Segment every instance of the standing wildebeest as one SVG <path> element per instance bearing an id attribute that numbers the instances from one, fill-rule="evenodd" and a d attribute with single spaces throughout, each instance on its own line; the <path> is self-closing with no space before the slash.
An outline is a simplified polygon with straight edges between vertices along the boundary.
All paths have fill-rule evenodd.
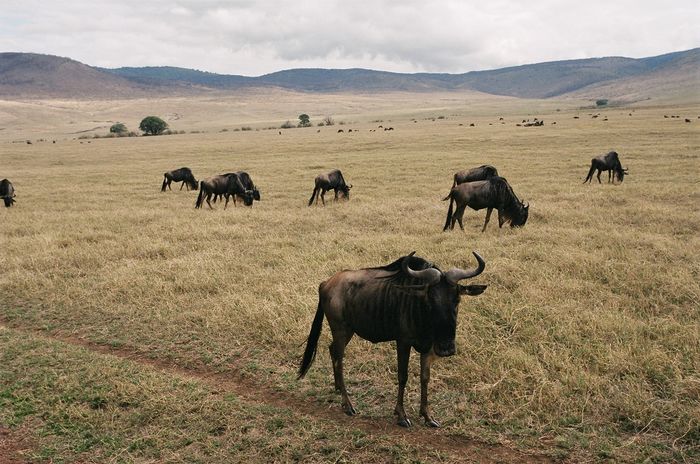
<path id="1" fill-rule="evenodd" d="M 319 195 L 325 207 L 325 201 L 324 196 L 327 191 L 333 189 L 335 193 L 335 200 L 338 200 L 338 193 L 341 192 L 344 198 L 349 200 L 349 191 L 352 185 L 347 185 L 340 170 L 334 169 L 328 173 L 318 175 L 315 179 L 315 187 L 307 206 L 311 206 L 315 198 L 317 204 Z M 320 195 L 317 194 L 321 191 Z"/>
<path id="2" fill-rule="evenodd" d="M 452 188 L 449 194 L 443 200 L 450 200 L 446 221 L 443 231 L 454 228 L 454 223 L 458 221 L 461 229 L 464 230 L 462 219 L 464 211 L 467 206 L 477 211 L 488 207 L 482 232 L 484 232 L 489 221 L 493 208 L 498 209 L 499 229 L 505 222 L 510 221 L 512 227 L 524 226 L 528 217 L 529 205 L 519 200 L 505 178 L 495 176 L 483 181 L 467 182 Z M 453 215 L 453 205 L 456 201 L 457 205 Z"/>
<path id="3" fill-rule="evenodd" d="M 243 171 L 239 171 L 235 173 L 227 173 L 222 175 L 227 176 L 235 175 L 239 178 L 245 190 L 248 190 L 252 192 L 253 198 L 256 201 L 260 201 L 260 192 L 254 184 L 250 176 L 247 172 Z M 236 204 L 236 198 L 243 200 L 242 196 L 237 195 L 233 197 L 234 207 Z M 214 203 L 220 195 L 215 195 L 214 199 Z M 226 196 L 226 194 L 223 195 Z"/>
<path id="4" fill-rule="evenodd" d="M 591 182 L 594 171 L 597 170 L 597 178 L 600 184 L 601 182 L 600 176 L 603 171 L 607 171 L 609 179 L 608 182 L 614 181 L 613 174 L 617 177 L 620 182 L 622 182 L 626 174 L 628 174 L 627 169 L 622 167 L 620 162 L 618 152 L 612 151 L 604 155 L 601 155 L 592 159 L 590 169 L 584 183 Z"/>
<path id="5" fill-rule="evenodd" d="M 11 182 L 7 179 L 3 179 L 0 183 L 0 198 L 2 198 L 6 207 L 12 206 L 15 202 L 14 197 L 16 196 L 14 187 Z"/>
<path id="6" fill-rule="evenodd" d="M 458 307 L 461 295 L 479 295 L 486 289 L 485 285 L 459 285 L 458 281 L 479 275 L 485 268 L 485 261 L 474 251 L 479 267 L 471 272 L 455 268 L 444 273 L 424 259 L 413 256 L 414 252 L 386 266 L 338 272 L 319 286 L 319 302 L 309 335 L 297 378 L 303 378 L 314 360 L 324 317 L 328 320 L 333 339 L 329 348 L 333 366 L 335 389 L 341 393 L 343 411 L 349 415 L 355 415 L 356 411 L 348 395 L 343 378 L 343 359 L 345 348 L 354 334 L 373 343 L 396 340 L 398 364 L 398 395 L 395 410 L 399 425 L 407 427 L 412 425 L 404 409 L 404 392 L 408 377 L 408 363 L 412 346 L 420 353 L 421 402 L 420 413 L 428 426 L 439 427 L 439 423 L 433 418 L 428 407 L 428 387 L 431 365 L 435 358 L 454 355 Z"/>
<path id="7" fill-rule="evenodd" d="M 205 199 L 210 208 L 213 209 L 210 200 L 213 195 L 225 195 L 226 199 L 224 208 L 225 210 L 229 201 L 229 196 L 234 195 L 238 195 L 242 197 L 246 206 L 251 206 L 253 202 L 253 192 L 245 189 L 239 178 L 235 173 L 230 175 L 218 175 L 200 181 L 200 191 L 194 208 L 201 208 Z"/>
<path id="8" fill-rule="evenodd" d="M 166 189 L 166 187 L 172 191 L 170 184 L 173 182 L 182 182 L 180 190 L 182 190 L 182 187 L 186 185 L 188 189 L 197 190 L 197 182 L 193 175 L 191 170 L 186 167 L 184 167 L 164 173 L 164 179 L 161 190 L 163 193 Z"/>
<path id="9" fill-rule="evenodd" d="M 454 174 L 454 178 L 453 187 L 466 182 L 470 182 L 487 179 L 498 175 L 497 169 L 493 166 L 489 165 L 484 165 L 468 170 L 460 171 Z"/>

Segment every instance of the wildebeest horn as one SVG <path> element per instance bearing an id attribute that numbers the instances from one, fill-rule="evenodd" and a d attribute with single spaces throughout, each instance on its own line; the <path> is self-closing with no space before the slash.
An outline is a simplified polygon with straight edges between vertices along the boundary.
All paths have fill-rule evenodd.
<path id="1" fill-rule="evenodd" d="M 350 189 L 353 187 L 352 184 L 349 184 L 347 188 Z"/>
<path id="2" fill-rule="evenodd" d="M 408 263 L 410 259 L 415 253 L 415 251 L 402 259 L 402 268 L 403 272 L 417 279 L 424 281 L 425 284 L 429 285 L 433 285 L 439 282 L 442 275 L 440 271 L 432 267 L 427 269 L 417 271 L 413 270 L 409 267 Z"/>
<path id="3" fill-rule="evenodd" d="M 459 281 L 465 279 L 469 278 L 474 277 L 482 273 L 485 268 L 485 262 L 481 256 L 477 252 L 473 251 L 473 255 L 474 255 L 478 262 L 478 268 L 472 271 L 466 271 L 458 268 L 454 268 L 449 270 L 445 272 L 445 277 L 448 282 L 453 285 L 457 285 Z"/>

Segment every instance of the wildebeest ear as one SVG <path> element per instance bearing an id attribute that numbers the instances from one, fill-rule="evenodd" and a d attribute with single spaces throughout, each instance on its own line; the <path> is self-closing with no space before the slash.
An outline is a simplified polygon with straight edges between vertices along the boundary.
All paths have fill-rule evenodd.
<path id="1" fill-rule="evenodd" d="M 484 292 L 488 285 L 468 285 L 464 286 L 459 284 L 459 290 L 461 295 L 468 295 L 475 296 L 480 294 Z"/>

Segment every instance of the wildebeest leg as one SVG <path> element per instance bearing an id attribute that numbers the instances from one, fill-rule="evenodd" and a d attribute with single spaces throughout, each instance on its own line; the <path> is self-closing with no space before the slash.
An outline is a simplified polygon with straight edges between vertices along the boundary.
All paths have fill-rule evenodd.
<path id="1" fill-rule="evenodd" d="M 451 230 L 454 228 L 454 225 L 456 221 L 459 223 L 461 230 L 464 230 L 463 223 L 463 215 L 466 208 L 466 204 L 462 206 L 458 206 L 454 214 L 452 219 Z"/>
<path id="2" fill-rule="evenodd" d="M 228 204 L 230 196 L 228 195 L 224 195 L 225 197 L 225 203 L 224 210 L 225 210 Z"/>
<path id="3" fill-rule="evenodd" d="M 409 427 L 412 425 L 410 419 L 407 418 L 404 408 L 404 396 L 405 388 L 408 378 L 408 366 L 410 355 L 411 345 L 406 343 L 397 341 L 397 352 L 398 374 L 398 392 L 397 401 L 395 409 L 395 415 L 397 415 L 397 424 L 403 427 Z"/>
<path id="4" fill-rule="evenodd" d="M 484 232 L 490 219 L 491 214 L 493 210 L 493 208 L 489 207 L 487 210 L 487 212 L 484 225 L 482 229 L 482 233 Z M 500 209 L 499 211 L 499 226 L 503 224 L 501 222 L 501 218 Z"/>
<path id="5" fill-rule="evenodd" d="M 185 187 L 185 182 L 184 181 L 181 183 L 180 192 L 182 189 L 184 185 Z M 189 190 L 189 186 L 188 189 L 186 190 Z"/>
<path id="6" fill-rule="evenodd" d="M 598 169 L 597 175 L 597 179 L 600 185 L 601 182 L 602 184 L 600 177 L 600 176 L 602 172 L 602 170 Z"/>
<path id="7" fill-rule="evenodd" d="M 213 208 L 210 201 L 212 194 L 210 193 L 206 195 L 206 201 L 210 208 L 210 209 L 214 209 Z"/>
<path id="8" fill-rule="evenodd" d="M 325 206 L 325 194 L 327 190 L 323 189 L 322 188 L 320 196 L 322 201 L 323 206 Z"/>
<path id="9" fill-rule="evenodd" d="M 350 399 L 345 386 L 343 375 L 343 362 L 344 352 L 347 345 L 352 337 L 352 333 L 348 333 L 344 330 L 332 329 L 332 342 L 329 347 L 331 357 L 333 366 L 335 389 L 341 393 L 341 405 L 343 410 L 346 414 L 351 416 L 357 413 Z"/>
<path id="10" fill-rule="evenodd" d="M 440 427 L 440 424 L 432 416 L 428 404 L 428 387 L 430 379 L 430 368 L 435 356 L 432 352 L 421 354 L 420 363 L 421 394 L 420 414 L 425 420 L 425 424 L 432 427 Z"/>

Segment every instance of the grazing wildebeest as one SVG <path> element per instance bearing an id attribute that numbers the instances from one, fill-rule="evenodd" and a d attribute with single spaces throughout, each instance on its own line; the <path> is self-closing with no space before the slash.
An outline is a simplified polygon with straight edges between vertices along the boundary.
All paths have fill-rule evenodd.
<path id="1" fill-rule="evenodd" d="M 182 182 L 180 189 L 182 191 L 183 186 L 187 185 L 187 189 L 197 190 L 197 181 L 194 177 L 191 170 L 185 166 L 181 168 L 164 173 L 164 179 L 161 190 L 163 193 L 166 189 L 166 187 L 171 190 L 171 182 Z"/>
<path id="2" fill-rule="evenodd" d="M 319 303 L 310 331 L 298 375 L 299 379 L 303 378 L 314 360 L 325 315 L 332 334 L 332 341 L 329 348 L 333 366 L 335 389 L 342 394 L 342 408 L 347 415 L 357 414 L 345 386 L 343 374 L 343 359 L 346 346 L 354 334 L 373 343 L 396 340 L 398 364 L 398 393 L 395 411 L 398 425 L 408 427 L 412 425 L 404 409 L 404 392 L 408 377 L 408 364 L 412 346 L 420 353 L 421 402 L 420 413 L 428 426 L 436 427 L 440 425 L 432 416 L 428 406 L 428 388 L 431 364 L 436 358 L 450 356 L 456 353 L 455 342 L 458 307 L 461 295 L 479 295 L 486 289 L 486 285 L 459 285 L 459 281 L 479 275 L 485 269 L 485 262 L 477 253 L 473 253 L 479 263 L 477 269 L 469 271 L 456 268 L 443 272 L 426 260 L 414 256 L 414 252 L 386 266 L 338 272 L 319 286 Z"/>
<path id="3" fill-rule="evenodd" d="M 597 170 L 597 178 L 600 184 L 601 183 L 600 176 L 603 171 L 607 171 L 609 179 L 608 182 L 614 181 L 613 175 L 617 177 L 620 182 L 622 182 L 626 174 L 628 174 L 628 170 L 622 167 L 620 162 L 618 153 L 614 151 L 610 151 L 609 153 L 596 157 L 591 160 L 591 166 L 584 183 L 592 181 L 593 172 Z"/>
<path id="4" fill-rule="evenodd" d="M 485 180 L 491 177 L 498 176 L 497 170 L 494 166 L 488 165 L 483 165 L 473 169 L 460 171 L 454 174 L 454 181 L 452 187 L 467 182 L 471 182 L 481 180 Z"/>
<path id="5" fill-rule="evenodd" d="M 14 187 L 11 182 L 7 179 L 0 180 L 0 198 L 2 198 L 6 207 L 12 206 L 15 202 L 14 197 L 16 196 Z"/>
<path id="6" fill-rule="evenodd" d="M 235 175 L 238 176 L 243 186 L 246 191 L 251 191 L 255 201 L 260 201 L 260 192 L 254 184 L 250 176 L 247 172 L 243 171 L 239 171 L 234 173 L 227 173 L 222 175 L 227 176 Z M 237 203 L 236 202 L 237 197 L 242 200 L 244 200 L 243 196 L 238 195 L 234 195 L 233 197 L 234 207 Z M 216 194 L 213 199 L 214 203 L 222 195 Z M 223 195 L 227 197 L 227 193 Z"/>
<path id="7" fill-rule="evenodd" d="M 319 195 L 325 207 L 325 201 L 324 197 L 326 192 L 332 189 L 335 193 L 335 200 L 337 200 L 339 191 L 343 196 L 344 198 L 349 200 L 349 191 L 352 185 L 347 185 L 340 170 L 334 169 L 328 173 L 318 175 L 315 179 L 315 187 L 307 206 L 311 206 L 315 198 L 317 204 Z"/>
<path id="8" fill-rule="evenodd" d="M 246 206 L 251 206 L 253 202 L 253 192 L 245 189 L 237 174 L 232 174 L 227 176 L 223 175 L 214 176 L 200 181 L 200 191 L 194 208 L 201 208 L 205 199 L 210 208 L 213 209 L 210 200 L 213 195 L 226 195 L 226 200 L 224 208 L 226 210 L 230 195 L 238 195 L 242 197 Z"/>
<path id="9" fill-rule="evenodd" d="M 450 200 L 446 221 L 443 231 L 454 228 L 454 223 L 458 221 L 461 229 L 464 230 L 462 219 L 464 211 L 467 206 L 477 211 L 487 207 L 487 212 L 482 232 L 484 232 L 489 221 L 493 208 L 498 209 L 499 229 L 504 223 L 509 221 L 512 227 L 524 226 L 528 218 L 529 205 L 519 200 L 505 178 L 495 176 L 482 181 L 466 182 L 452 188 L 449 194 L 443 200 Z M 453 203 L 457 204 L 453 215 Z"/>

